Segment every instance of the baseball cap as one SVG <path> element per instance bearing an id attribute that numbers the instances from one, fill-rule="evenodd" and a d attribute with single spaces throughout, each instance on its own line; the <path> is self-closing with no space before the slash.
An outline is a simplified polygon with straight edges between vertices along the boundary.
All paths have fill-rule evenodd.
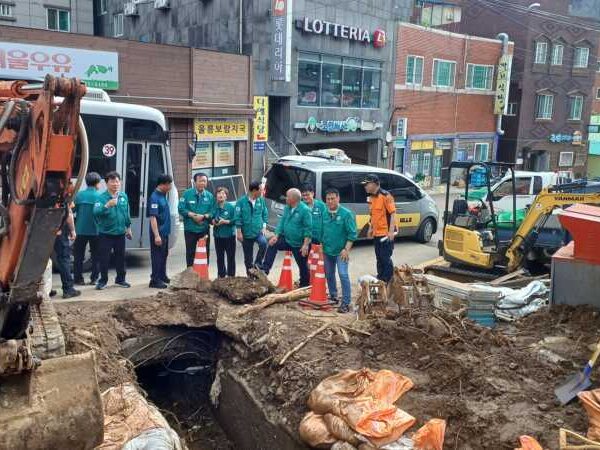
<path id="1" fill-rule="evenodd" d="M 360 183 L 364 185 L 371 182 L 379 184 L 380 182 L 379 178 L 377 175 L 373 174 L 369 174 L 363 179 L 364 180 Z"/>

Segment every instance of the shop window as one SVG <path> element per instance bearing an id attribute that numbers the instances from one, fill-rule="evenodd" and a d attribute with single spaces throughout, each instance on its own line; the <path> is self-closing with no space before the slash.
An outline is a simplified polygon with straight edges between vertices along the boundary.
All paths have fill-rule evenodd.
<path id="1" fill-rule="evenodd" d="M 552 119 L 553 109 L 553 104 L 554 96 L 551 94 L 538 94 L 536 97 L 536 113 L 535 118 L 538 119 L 548 120 Z"/>
<path id="2" fill-rule="evenodd" d="M 422 172 L 420 172 L 421 166 L 421 153 L 419 152 L 412 152 L 411 155 L 410 170 L 411 176 L 415 177 Z"/>
<path id="3" fill-rule="evenodd" d="M 13 5 L 11 4 L 0 4 L 0 18 L 13 18 Z"/>
<path id="4" fill-rule="evenodd" d="M 470 89 L 488 90 L 492 90 L 492 82 L 493 78 L 494 66 L 489 65 L 485 65 L 467 64 L 467 76 L 466 87 Z"/>
<path id="5" fill-rule="evenodd" d="M 62 9 L 52 8 L 47 8 L 47 29 L 56 31 L 69 32 L 70 30 L 70 11 Z"/>
<path id="6" fill-rule="evenodd" d="M 552 49 L 552 53 L 551 64 L 554 66 L 559 66 L 563 64 L 564 45 L 554 43 Z"/>
<path id="7" fill-rule="evenodd" d="M 588 68 L 589 53 L 590 49 L 586 47 L 576 47 L 574 55 L 574 68 Z"/>
<path id="8" fill-rule="evenodd" d="M 468 158 L 468 151 L 465 149 L 458 149 L 456 152 L 456 160 L 459 161 L 466 161 Z"/>
<path id="9" fill-rule="evenodd" d="M 414 56 L 410 55 L 407 57 L 406 72 L 406 84 L 415 85 L 421 85 L 423 80 L 423 64 L 424 58 L 420 56 Z"/>
<path id="10" fill-rule="evenodd" d="M 456 63 L 452 61 L 448 61 L 436 59 L 434 59 L 433 70 L 433 75 L 432 86 L 437 87 L 454 87 L 454 82 Z"/>
<path id="11" fill-rule="evenodd" d="M 569 111 L 568 120 L 581 120 L 582 114 L 583 100 L 583 96 L 579 95 L 569 96 Z"/>
<path id="12" fill-rule="evenodd" d="M 546 64 L 547 60 L 548 48 L 548 42 L 539 41 L 535 42 L 535 46 L 534 63 L 537 64 Z"/>
<path id="13" fill-rule="evenodd" d="M 123 36 L 124 32 L 123 21 L 124 16 L 123 13 L 118 13 L 113 15 L 113 37 L 119 37 Z"/>
<path id="14" fill-rule="evenodd" d="M 510 103 L 509 104 L 508 102 L 506 115 L 509 116 L 516 116 L 518 111 L 518 103 L 514 102 Z"/>
<path id="15" fill-rule="evenodd" d="M 476 143 L 475 146 L 475 161 L 489 161 L 489 143 Z"/>
<path id="16" fill-rule="evenodd" d="M 580 152 L 575 155 L 575 159 L 574 166 L 585 166 L 587 155 L 585 152 Z"/>
<path id="17" fill-rule="evenodd" d="M 434 159 L 433 167 L 433 171 L 432 175 L 436 178 L 440 178 L 441 177 L 442 157 L 437 155 Z"/>
<path id="18" fill-rule="evenodd" d="M 305 106 L 360 108 L 379 108 L 380 104 L 381 78 L 382 64 L 378 62 L 351 58 L 345 58 L 322 55 L 305 52 L 299 52 L 298 71 L 298 105 Z"/>
<path id="19" fill-rule="evenodd" d="M 107 0 L 100 0 L 99 5 L 99 12 L 101 15 L 107 13 Z"/>
<path id="20" fill-rule="evenodd" d="M 573 161 L 574 153 L 572 152 L 560 152 L 558 166 L 563 167 L 569 167 L 573 165 Z"/>
<path id="21" fill-rule="evenodd" d="M 318 106 L 320 97 L 321 65 L 319 58 L 316 56 L 316 60 L 307 59 L 313 55 L 306 55 L 306 59 L 300 59 L 298 67 L 298 104 L 304 106 Z"/>
<path id="22" fill-rule="evenodd" d="M 422 170 L 422 174 L 426 176 L 430 175 L 431 165 L 431 153 L 427 152 L 423 154 Z"/>

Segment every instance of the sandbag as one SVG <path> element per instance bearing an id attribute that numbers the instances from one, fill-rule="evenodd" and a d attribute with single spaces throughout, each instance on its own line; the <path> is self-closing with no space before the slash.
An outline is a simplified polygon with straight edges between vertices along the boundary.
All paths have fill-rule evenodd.
<path id="1" fill-rule="evenodd" d="M 520 436 L 519 439 L 521 447 L 514 450 L 543 450 L 542 446 L 533 438 L 529 436 L 523 435 L 525 436 Z"/>
<path id="2" fill-rule="evenodd" d="M 322 415 L 318 415 L 312 412 L 308 412 L 302 420 L 299 426 L 299 433 L 301 440 L 313 448 L 324 449 L 329 449 L 337 440 L 329 431 L 324 420 Z"/>
<path id="3" fill-rule="evenodd" d="M 443 446 L 446 426 L 445 420 L 439 419 L 431 419 L 416 432 L 412 437 L 415 450 L 442 450 Z"/>
<path id="4" fill-rule="evenodd" d="M 356 447 L 360 445 L 361 441 L 356 433 L 348 426 L 344 420 L 339 417 L 332 414 L 325 414 L 323 418 L 329 431 L 334 437 L 340 441 L 345 441 Z"/>
<path id="5" fill-rule="evenodd" d="M 591 391 L 584 391 L 579 393 L 578 396 L 584 407 L 587 413 L 589 424 L 587 434 L 587 438 L 596 441 L 600 441 L 600 389 L 596 389 Z"/>

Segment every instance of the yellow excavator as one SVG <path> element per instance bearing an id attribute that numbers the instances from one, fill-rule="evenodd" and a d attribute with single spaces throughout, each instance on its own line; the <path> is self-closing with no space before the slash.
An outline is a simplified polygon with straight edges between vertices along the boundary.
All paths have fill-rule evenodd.
<path id="1" fill-rule="evenodd" d="M 561 185 L 544 189 L 539 192 L 528 209 L 521 223 L 517 224 L 515 179 L 513 165 L 504 163 L 452 162 L 449 169 L 444 218 L 443 239 L 439 242 L 440 254 L 453 266 L 446 271 L 466 275 L 480 272 L 497 274 L 513 272 L 523 266 L 527 254 L 534 245 L 538 237 L 540 229 L 555 209 L 578 203 L 600 205 L 600 193 L 582 193 L 572 192 L 574 185 Z M 513 209 L 511 221 L 513 232 L 510 239 L 503 241 L 499 239 L 497 216 L 495 212 L 490 180 L 496 170 L 512 171 L 513 189 Z M 486 199 L 479 200 L 473 205 L 469 200 L 469 182 L 472 171 L 475 167 L 481 168 L 485 174 L 488 195 Z M 453 169 L 460 169 L 466 176 L 465 191 L 464 198 L 454 199 L 452 210 L 449 210 L 451 176 Z M 436 266 L 435 271 L 445 270 L 441 267 Z"/>
<path id="2" fill-rule="evenodd" d="M 0 436 L 0 449 L 20 450 L 71 449 L 92 449 L 103 442 L 103 414 L 93 353 L 66 356 L 64 337 L 54 310 L 40 287 L 57 232 L 64 222 L 73 195 L 81 185 L 87 169 L 88 151 L 86 132 L 79 114 L 80 102 L 87 89 L 79 80 L 48 76 L 42 84 L 29 84 L 23 81 L 0 81 Z M 78 173 L 72 173 L 76 156 L 81 161 Z"/>

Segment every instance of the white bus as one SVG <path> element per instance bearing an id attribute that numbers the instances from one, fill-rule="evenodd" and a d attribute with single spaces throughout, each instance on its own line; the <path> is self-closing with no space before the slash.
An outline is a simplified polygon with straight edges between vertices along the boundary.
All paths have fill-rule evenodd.
<path id="1" fill-rule="evenodd" d="M 149 198 L 156 186 L 157 177 L 163 173 L 173 176 L 173 170 L 170 152 L 166 122 L 162 113 L 156 109 L 145 106 L 111 102 L 104 97 L 104 101 L 82 100 L 80 113 L 86 128 L 89 144 L 89 157 L 88 172 L 95 171 L 103 177 L 109 172 L 115 170 L 122 175 L 122 188 L 129 197 L 132 225 L 133 239 L 127 242 L 127 249 L 149 249 L 149 222 L 147 215 Z M 178 194 L 174 184 L 173 189 L 169 195 L 171 214 L 172 233 L 169 242 L 170 248 L 175 244 L 179 220 L 177 211 Z M 73 173 L 77 173 L 80 161 L 76 161 Z M 102 191 L 106 187 L 103 182 Z"/>

